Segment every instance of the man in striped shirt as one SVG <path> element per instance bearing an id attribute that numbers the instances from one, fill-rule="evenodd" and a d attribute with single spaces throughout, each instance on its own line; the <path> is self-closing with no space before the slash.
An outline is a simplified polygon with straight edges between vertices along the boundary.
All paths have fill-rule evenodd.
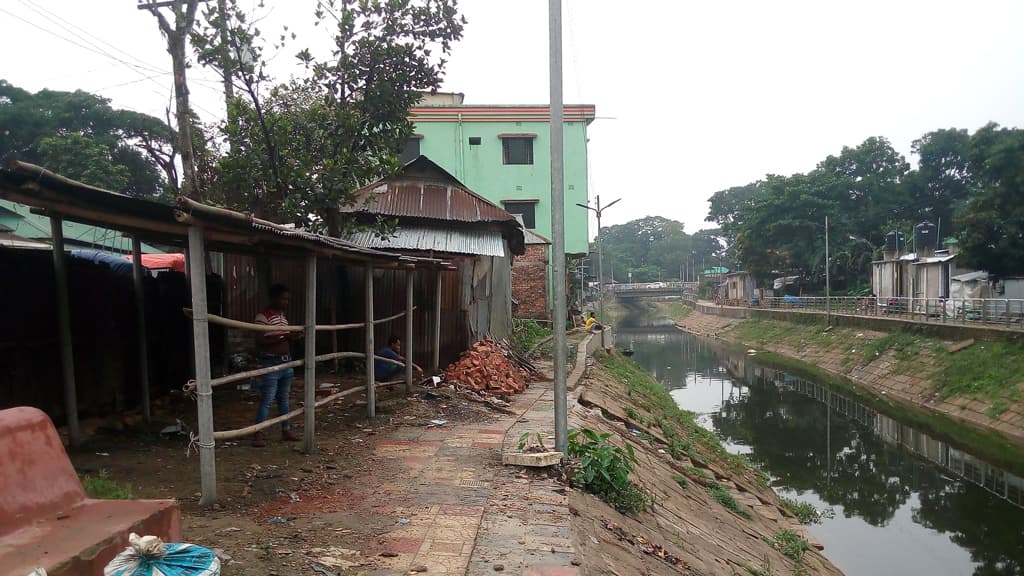
<path id="1" fill-rule="evenodd" d="M 279 415 L 289 413 L 289 393 L 294 374 L 292 367 L 262 375 L 260 382 L 260 399 L 256 419 L 257 423 L 265 421 L 268 417 L 272 404 L 277 403 Z M 258 333 L 257 340 L 259 351 L 258 359 L 260 368 L 266 368 L 292 361 L 290 351 L 290 341 L 303 337 L 303 332 L 271 331 Z M 255 324 L 275 326 L 287 326 L 288 322 L 285 313 L 290 301 L 290 294 L 286 286 L 276 283 L 270 290 L 270 304 L 255 316 Z M 287 420 L 282 423 L 282 439 L 286 441 L 297 441 L 301 439 L 290 430 L 290 424 Z M 266 445 L 265 435 L 258 431 L 253 440 L 253 447 L 262 447 Z"/>

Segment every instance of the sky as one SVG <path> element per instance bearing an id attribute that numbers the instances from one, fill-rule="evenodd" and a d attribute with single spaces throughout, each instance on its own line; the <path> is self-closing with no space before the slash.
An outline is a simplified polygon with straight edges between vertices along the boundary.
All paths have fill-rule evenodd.
<path id="1" fill-rule="evenodd" d="M 1024 127 L 1024 34 L 1019 33 L 1024 7 L 1020 0 L 933 1 L 925 0 L 830 2 L 797 0 L 693 2 L 673 0 L 563 0 L 564 101 L 596 104 L 598 117 L 589 129 L 590 195 L 623 200 L 603 215 L 606 226 L 653 214 L 682 221 L 690 232 L 706 228 L 707 200 L 714 192 L 773 174 L 805 173 L 826 157 L 873 136 L 884 136 L 912 162 L 910 142 L 933 129 L 955 127 L 974 130 L 988 122 Z M 24 89 L 88 90 L 112 99 L 113 105 L 165 117 L 171 94 L 170 59 L 154 18 L 130 0 L 5 0 L 0 6 L 0 77 Z M 443 90 L 465 93 L 467 104 L 547 103 L 549 94 L 547 4 L 544 0 L 459 0 L 460 10 L 469 21 L 463 39 L 453 48 Z M 304 46 L 323 55 L 329 47 L 327 29 L 312 26 L 316 0 L 265 0 L 266 8 L 257 9 L 255 0 L 239 0 L 254 7 L 265 35 L 275 37 L 285 25 L 299 36 L 271 60 L 271 72 L 280 80 L 303 72 L 292 55 Z M 195 66 L 188 72 L 194 107 L 206 123 L 224 116 L 220 82 L 214 72 Z"/>

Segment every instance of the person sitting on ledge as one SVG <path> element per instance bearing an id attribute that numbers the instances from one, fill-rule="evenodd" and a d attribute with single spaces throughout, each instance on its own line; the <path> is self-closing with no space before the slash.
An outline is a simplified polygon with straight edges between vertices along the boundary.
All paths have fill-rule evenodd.
<path id="1" fill-rule="evenodd" d="M 375 379 L 379 382 L 384 382 L 400 374 L 404 370 L 404 366 L 390 362 L 387 362 L 378 358 L 374 362 L 374 373 Z M 401 354 L 401 349 L 402 343 L 399 337 L 393 335 L 389 337 L 387 346 L 376 353 L 376 356 L 393 360 L 404 363 L 406 360 Z M 423 372 L 419 365 L 413 364 L 414 369 L 422 376 Z"/>
<path id="2" fill-rule="evenodd" d="M 596 320 L 595 314 L 594 312 L 590 312 L 584 327 L 586 331 L 591 332 L 598 332 L 603 330 L 604 326 Z"/>

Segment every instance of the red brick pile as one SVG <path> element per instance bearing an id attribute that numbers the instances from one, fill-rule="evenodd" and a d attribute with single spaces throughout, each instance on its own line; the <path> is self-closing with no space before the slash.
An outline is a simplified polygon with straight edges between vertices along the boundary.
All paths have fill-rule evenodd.
<path id="1" fill-rule="evenodd" d="M 515 365 L 505 354 L 500 346 L 491 339 L 476 341 L 468 350 L 462 353 L 460 359 L 446 368 L 444 374 L 446 381 L 462 388 L 505 398 L 517 393 L 525 391 L 528 381 L 532 378 L 531 374 Z"/>

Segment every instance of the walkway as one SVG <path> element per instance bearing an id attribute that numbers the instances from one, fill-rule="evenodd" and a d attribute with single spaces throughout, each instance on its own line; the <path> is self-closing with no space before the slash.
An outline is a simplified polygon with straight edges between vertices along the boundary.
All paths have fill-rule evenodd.
<path id="1" fill-rule="evenodd" d="M 446 425 L 434 428 L 399 428 L 377 444 L 377 455 L 397 459 L 399 473 L 390 482 L 401 486 L 402 499 L 414 504 L 414 512 L 404 518 L 409 521 L 384 535 L 381 544 L 383 574 L 400 574 L 426 568 L 427 574 L 455 574 L 478 575 L 500 573 L 516 575 L 577 575 L 574 565 L 575 551 L 572 545 L 568 501 L 562 486 L 539 472 L 501 466 L 501 447 L 515 448 L 520 428 L 550 436 L 553 430 L 552 383 L 536 383 L 513 401 L 512 409 L 518 416 L 505 415 L 487 424 Z"/>

